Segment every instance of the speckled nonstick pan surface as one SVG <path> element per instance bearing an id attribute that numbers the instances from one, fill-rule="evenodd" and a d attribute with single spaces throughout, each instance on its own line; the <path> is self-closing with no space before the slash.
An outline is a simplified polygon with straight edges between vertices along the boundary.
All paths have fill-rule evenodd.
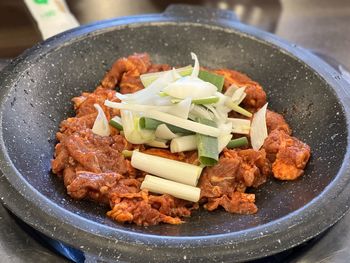
<path id="1" fill-rule="evenodd" d="M 2 202 L 20 218 L 48 236 L 60 240 L 102 260 L 178 262 L 185 260 L 194 262 L 205 261 L 239 261 L 258 258 L 285 250 L 310 239 L 331 226 L 344 215 L 348 208 L 350 195 L 349 158 L 349 95 L 346 82 L 336 71 L 315 56 L 301 48 L 283 41 L 272 35 L 234 21 L 233 14 L 186 6 L 172 6 L 165 14 L 120 18 L 81 27 L 52 38 L 30 49 L 5 68 L 0 78 L 0 105 L 1 109 L 0 134 L 0 166 L 3 174 L 0 178 L 0 194 Z M 72 200 L 66 193 L 61 181 L 50 172 L 50 161 L 54 152 L 55 136 L 60 121 L 73 114 L 70 99 L 84 91 L 94 89 L 115 59 L 136 52 L 148 52 L 155 62 L 176 65 L 186 65 L 192 62 L 189 55 L 191 50 L 199 56 L 202 65 L 214 68 L 232 68 L 246 73 L 264 87 L 268 95 L 270 108 L 284 114 L 297 136 L 310 145 L 312 150 L 312 158 L 303 177 L 293 182 L 280 182 L 273 179 L 255 191 L 259 212 L 254 215 L 233 215 L 220 210 L 211 213 L 201 210 L 195 213 L 181 225 L 160 225 L 147 228 L 115 223 L 105 216 L 106 209 L 89 202 Z"/>

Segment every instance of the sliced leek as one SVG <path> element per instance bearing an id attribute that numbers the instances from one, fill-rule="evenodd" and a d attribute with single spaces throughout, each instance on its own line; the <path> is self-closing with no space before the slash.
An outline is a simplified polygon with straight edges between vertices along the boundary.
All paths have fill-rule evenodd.
<path id="1" fill-rule="evenodd" d="M 241 147 L 243 146 L 247 146 L 249 142 L 248 141 L 247 137 L 239 137 L 241 138 L 234 139 L 229 141 L 226 147 L 230 149 L 235 148 Z"/>
<path id="2" fill-rule="evenodd" d="M 193 98 L 191 102 L 194 104 L 200 104 L 198 105 L 207 104 L 213 104 L 219 101 L 219 97 L 215 96 L 209 96 L 211 97 L 206 97 L 194 99 Z M 182 101 L 181 99 L 171 99 L 171 102 L 174 103 L 178 103 Z"/>
<path id="3" fill-rule="evenodd" d="M 171 70 L 167 71 L 166 71 L 150 73 L 140 75 L 140 77 L 141 81 L 145 88 L 146 87 L 147 87 L 153 82 L 160 77 L 166 73 L 173 71 Z M 178 74 L 183 77 L 191 75 L 193 68 L 191 65 L 188 65 L 188 66 L 175 69 Z"/>
<path id="4" fill-rule="evenodd" d="M 202 167 L 197 166 L 183 162 L 178 161 L 156 156 L 134 151 L 131 160 L 131 165 L 135 168 L 158 176 L 164 178 L 181 183 L 189 185 L 196 186 L 199 178 L 202 171 Z"/>
<path id="5" fill-rule="evenodd" d="M 197 148 L 196 135 L 188 135 L 186 136 L 178 137 L 171 140 L 170 147 L 171 152 L 174 153 L 187 151 L 196 150 Z"/>
<path id="6" fill-rule="evenodd" d="M 95 120 L 92 130 L 93 133 L 102 136 L 109 136 L 110 134 L 110 130 L 106 116 L 103 110 L 99 104 L 94 104 L 95 109 L 97 110 L 98 114 Z"/>
<path id="7" fill-rule="evenodd" d="M 232 124 L 232 131 L 233 133 L 244 134 L 249 134 L 250 130 L 250 120 L 246 119 L 234 118 L 228 118 L 227 120 L 231 122 Z"/>
<path id="8" fill-rule="evenodd" d="M 230 99 L 226 100 L 225 104 L 226 106 L 234 111 L 239 113 L 243 115 L 244 116 L 248 117 L 252 117 L 252 113 L 249 112 L 235 103 Z"/>
<path id="9" fill-rule="evenodd" d="M 170 124 L 166 123 L 150 118 L 141 117 L 140 120 L 140 126 L 142 129 L 155 130 L 156 130 L 158 126 L 162 124 L 166 124 L 170 131 L 176 134 L 192 134 L 193 132 L 175 126 Z"/>
<path id="10" fill-rule="evenodd" d="M 155 132 L 155 136 L 160 139 L 169 140 L 174 139 L 172 138 L 179 137 L 169 129 L 166 124 L 161 124 L 156 128 Z"/>
<path id="11" fill-rule="evenodd" d="M 218 92 L 221 92 L 224 84 L 224 76 L 216 74 L 215 73 L 204 70 L 200 70 L 198 76 L 198 78 L 202 79 L 202 80 L 210 83 L 216 86 Z"/>
<path id="12" fill-rule="evenodd" d="M 191 186 L 184 184 L 160 178 L 150 175 L 146 175 L 141 185 L 141 189 L 146 189 L 153 193 L 164 194 L 168 194 L 173 196 L 177 198 L 193 202 L 198 202 L 200 198 L 200 192 L 201 192 L 200 188 Z"/>
<path id="13" fill-rule="evenodd" d="M 169 145 L 167 144 L 167 140 L 164 140 L 162 139 L 157 138 L 155 139 L 154 140 L 147 143 L 145 143 L 149 146 L 159 148 L 169 148 Z"/>
<path id="14" fill-rule="evenodd" d="M 122 121 L 120 117 L 118 116 L 116 116 L 112 118 L 109 122 L 109 124 L 120 131 L 122 131 L 123 130 Z"/>
<path id="15" fill-rule="evenodd" d="M 205 166 L 211 166 L 216 164 L 219 158 L 218 143 L 218 139 L 219 138 L 201 134 L 196 134 L 196 138 L 198 153 L 198 157 L 201 164 Z M 215 122 L 205 119 L 198 119 L 198 122 L 202 124 L 208 125 L 214 127 L 216 126 Z"/>
<path id="16" fill-rule="evenodd" d="M 268 135 L 266 121 L 266 116 L 267 102 L 263 107 L 258 110 L 254 115 L 252 121 L 250 133 L 250 137 L 253 150 L 259 150 L 264 143 L 265 140 Z"/>

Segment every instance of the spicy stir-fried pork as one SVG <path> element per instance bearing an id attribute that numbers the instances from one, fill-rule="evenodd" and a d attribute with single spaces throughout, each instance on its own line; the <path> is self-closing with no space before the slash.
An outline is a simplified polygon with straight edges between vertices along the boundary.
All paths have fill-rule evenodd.
<path id="1" fill-rule="evenodd" d="M 62 177 L 68 193 L 73 199 L 86 199 L 105 204 L 111 208 L 106 215 L 119 222 L 126 222 L 144 226 L 162 223 L 177 224 L 181 223 L 183 218 L 191 215 L 192 210 L 197 209 L 200 204 L 209 211 L 222 207 L 230 213 L 249 214 L 256 213 L 258 209 L 255 204 L 255 195 L 251 193 L 245 193 L 248 187 L 258 187 L 266 182 L 271 174 L 279 180 L 293 180 L 301 176 L 310 156 L 310 147 L 291 135 L 292 131 L 282 115 L 267 109 L 266 115 L 266 123 L 268 134 L 260 150 L 255 150 L 245 146 L 240 148 L 223 150 L 216 165 L 205 168 L 199 180 L 200 194 L 200 201 L 195 203 L 176 198 L 167 194 L 154 194 L 140 188 L 146 173 L 133 167 L 130 160 L 121 153 L 125 150 L 133 150 L 137 149 L 141 152 L 166 158 L 197 165 L 199 164 L 197 151 L 192 151 L 173 153 L 166 149 L 160 149 L 141 144 L 130 144 L 117 129 L 110 127 L 111 132 L 110 136 L 101 136 L 91 132 L 97 115 L 95 104 L 100 104 L 108 120 L 121 114 L 118 109 L 109 108 L 104 105 L 105 100 L 116 102 L 120 101 L 116 96 L 117 87 L 122 94 L 133 93 L 144 88 L 139 76 L 145 73 L 163 71 L 171 69 L 169 65 L 152 64 L 148 54 L 135 54 L 125 58 L 118 59 L 106 74 L 101 83 L 92 93 L 85 92 L 81 95 L 72 99 L 76 115 L 61 122 L 60 129 L 57 135 L 58 144 L 55 149 L 55 157 L 52 161 L 52 171 Z M 245 86 L 246 96 L 242 102 L 243 106 L 251 112 L 257 112 L 266 102 L 266 94 L 261 86 L 242 73 L 227 69 L 220 69 L 212 71 L 225 77 L 224 90 L 233 84 L 237 86 Z"/>

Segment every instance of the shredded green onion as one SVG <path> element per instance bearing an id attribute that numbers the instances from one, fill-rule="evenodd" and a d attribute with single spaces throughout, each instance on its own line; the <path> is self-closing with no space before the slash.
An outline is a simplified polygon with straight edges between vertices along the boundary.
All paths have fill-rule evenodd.
<path id="1" fill-rule="evenodd" d="M 158 126 L 162 124 L 166 124 L 169 129 L 174 133 L 188 134 L 192 134 L 194 133 L 190 131 L 176 126 L 159 121 L 151 118 L 141 117 L 139 121 L 140 128 L 150 130 L 156 130 Z"/>
<path id="2" fill-rule="evenodd" d="M 121 123 L 121 118 L 118 116 L 116 116 L 112 118 L 109 122 L 110 125 L 115 128 L 119 130 L 120 131 L 124 130 L 123 129 L 122 122 Z"/>
<path id="3" fill-rule="evenodd" d="M 248 117 L 252 117 L 252 113 L 249 112 L 235 103 L 230 99 L 228 99 L 227 101 L 226 99 L 225 106 L 226 106 L 234 111 L 235 111 L 243 115 L 244 116 Z"/>
<path id="4" fill-rule="evenodd" d="M 239 137 L 241 138 L 234 139 L 229 142 L 226 147 L 229 149 L 236 148 L 244 146 L 247 146 L 248 145 L 248 141 L 247 137 Z"/>
<path id="5" fill-rule="evenodd" d="M 199 160 L 201 164 L 207 166 L 211 166 L 216 164 L 219 158 L 218 143 L 218 139 L 217 137 L 213 137 L 206 135 L 200 134 L 196 134 L 196 137 L 198 153 Z M 216 127 L 216 123 L 212 121 L 207 119 L 198 118 L 197 121 L 202 124 L 214 127 Z"/>
<path id="6" fill-rule="evenodd" d="M 132 157 L 133 153 L 133 151 L 128 150 L 124 150 L 123 149 L 122 154 L 125 158 L 129 158 Z"/>
<path id="7" fill-rule="evenodd" d="M 208 71 L 202 70 L 200 70 L 199 73 L 198 78 L 203 80 L 204 81 L 209 82 L 217 87 L 217 91 L 220 92 L 221 92 L 223 87 L 224 81 L 224 76 L 219 75 Z"/>
<path id="8" fill-rule="evenodd" d="M 219 101 L 219 97 L 215 96 L 208 96 L 210 97 L 206 97 L 194 99 L 191 100 L 191 103 L 199 105 L 208 104 L 213 104 Z M 178 103 L 182 101 L 181 99 L 171 99 L 171 102 L 174 103 Z"/>
<path id="9" fill-rule="evenodd" d="M 165 97 L 170 96 L 165 92 L 161 91 L 161 93 L 160 91 L 158 95 L 161 97 Z"/>

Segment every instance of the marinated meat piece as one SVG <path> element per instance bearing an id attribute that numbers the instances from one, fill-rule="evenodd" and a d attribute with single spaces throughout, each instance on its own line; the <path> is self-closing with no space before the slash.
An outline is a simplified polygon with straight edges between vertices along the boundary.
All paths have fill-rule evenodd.
<path id="1" fill-rule="evenodd" d="M 74 108 L 76 112 L 76 117 L 80 117 L 92 114 L 96 114 L 96 110 L 93 104 L 99 104 L 105 112 L 107 119 L 111 119 L 109 118 L 116 115 L 120 115 L 118 109 L 115 109 L 104 106 L 105 100 L 109 100 L 115 102 L 121 102 L 115 95 L 117 93 L 113 90 L 105 89 L 99 85 L 93 93 L 84 92 L 81 96 L 73 98 L 72 100 L 74 104 Z"/>
<path id="2" fill-rule="evenodd" d="M 236 158 L 221 157 L 217 165 L 210 167 L 205 168 L 200 178 L 199 185 L 201 189 L 201 198 L 216 198 L 234 191 L 238 183 L 242 180 L 241 176 L 238 172 L 240 167 L 240 159 L 236 154 Z"/>
<path id="3" fill-rule="evenodd" d="M 181 158 L 180 154 L 176 153 L 171 153 L 169 150 L 157 148 L 148 148 L 143 151 L 144 153 L 157 156 L 164 158 L 180 161 L 181 159 Z"/>
<path id="4" fill-rule="evenodd" d="M 124 82 L 124 85 L 119 85 L 121 89 L 121 93 L 127 93 L 134 92 L 138 90 L 143 88 L 142 84 L 139 78 L 140 75 L 146 73 L 151 64 L 149 55 L 145 53 L 137 54 L 136 53 L 126 58 L 121 58 L 116 61 L 113 65 L 110 71 L 106 73 L 106 74 L 101 82 L 102 87 L 109 89 L 114 89 L 118 83 L 120 81 Z M 130 81 L 130 83 L 127 82 Z"/>
<path id="5" fill-rule="evenodd" d="M 69 156 L 68 152 L 66 148 L 63 144 L 59 143 L 55 146 L 55 159 L 51 161 L 51 167 L 53 172 L 57 174 L 63 170 L 67 165 L 68 164 Z"/>
<path id="6" fill-rule="evenodd" d="M 154 155 L 165 158 L 180 161 L 185 162 L 196 165 L 199 165 L 199 163 L 197 151 L 190 151 L 183 153 L 184 152 L 178 153 L 172 153 L 168 150 L 167 149 L 153 148 L 149 148 L 142 151 L 147 154 Z"/>
<path id="7" fill-rule="evenodd" d="M 248 186 L 257 187 L 265 182 L 267 177 L 271 171 L 270 164 L 266 157 L 265 150 L 257 151 L 249 149 L 247 150 L 225 150 L 223 155 L 220 159 L 218 164 L 212 167 L 207 167 L 201 176 L 199 185 L 201 189 L 201 199 L 208 202 L 205 206 L 209 211 L 215 209 L 220 205 L 225 208 L 228 212 L 241 213 L 254 213 L 258 210 L 254 204 L 255 199 L 254 195 L 241 195 L 238 193 L 243 193 Z"/>
<path id="8" fill-rule="evenodd" d="M 306 165 L 310 157 L 310 147 L 296 138 L 289 135 L 283 130 L 276 129 L 272 131 L 266 139 L 264 143 L 263 147 L 269 155 L 270 160 L 273 161 L 272 170 L 274 177 L 281 180 L 293 180 L 301 176 Z"/>
<path id="9" fill-rule="evenodd" d="M 151 65 L 148 69 L 147 73 L 159 72 L 164 71 L 171 70 L 171 67 L 169 65 L 165 64 L 151 64 Z"/>
<path id="10" fill-rule="evenodd" d="M 268 176 L 271 172 L 271 162 L 267 159 L 265 150 L 256 151 L 252 149 L 247 149 L 245 150 L 239 150 L 237 153 L 243 160 L 245 162 L 243 178 L 245 178 L 245 182 L 247 186 L 257 187 L 266 182 Z"/>
<path id="11" fill-rule="evenodd" d="M 90 172 L 84 171 L 77 171 L 75 179 L 71 183 L 67 185 L 67 193 L 73 198 L 78 199 L 89 198 L 89 199 L 108 204 L 109 202 L 109 195 L 111 191 L 115 188 L 119 180 L 123 178 L 123 176 L 117 173 L 112 172 L 110 173 L 100 173 L 98 174 Z"/>
<path id="12" fill-rule="evenodd" d="M 208 211 L 212 211 L 216 209 L 220 206 L 221 206 L 227 211 L 231 213 L 246 214 L 252 214 L 256 213 L 258 209 L 254 203 L 255 203 L 255 194 L 249 194 L 238 192 L 233 192 L 228 195 L 223 195 L 222 197 L 210 200 L 209 202 L 204 205 L 204 206 Z"/>
<path id="13" fill-rule="evenodd" d="M 70 135 L 76 132 L 77 132 L 88 129 L 92 129 L 95 120 L 97 115 L 97 112 L 81 117 L 72 117 L 62 121 L 60 125 L 60 133 L 56 134 L 57 139 L 61 142 L 62 135 Z"/>
<path id="14" fill-rule="evenodd" d="M 190 215 L 190 210 L 183 206 L 183 207 L 176 206 L 176 203 L 173 198 L 168 195 L 156 196 L 148 195 L 148 191 L 143 191 L 133 194 L 117 195 L 123 199 L 113 205 L 111 203 L 112 210 L 106 214 L 118 222 L 126 222 L 130 223 L 132 222 L 138 225 L 142 225 L 146 226 L 159 224 L 161 222 L 172 224 L 178 224 L 182 223 L 181 219 L 175 215 L 186 216 Z"/>
<path id="15" fill-rule="evenodd" d="M 70 166 L 68 166 L 68 167 L 64 169 L 63 174 L 64 184 L 66 187 L 71 184 L 71 183 L 76 177 L 76 172 L 74 167 Z"/>
<path id="16" fill-rule="evenodd" d="M 157 72 L 171 69 L 170 65 L 162 64 L 151 64 L 150 61 L 149 55 L 145 53 L 131 55 L 127 58 L 123 58 L 119 59 L 113 64 L 112 68 L 105 76 L 101 83 L 102 87 L 108 89 L 114 89 L 119 82 L 120 91 L 122 94 L 129 93 L 133 93 L 144 88 L 139 75 L 152 72 Z"/>
<path id="17" fill-rule="evenodd" d="M 266 113 L 266 121 L 268 132 L 269 133 L 274 130 L 276 129 L 283 130 L 288 134 L 291 135 L 292 132 L 289 126 L 282 115 L 277 113 L 270 110 L 267 110 Z"/>
<path id="18" fill-rule="evenodd" d="M 246 75 L 236 71 L 227 69 L 219 69 L 213 71 L 216 73 L 225 76 L 224 89 L 225 91 L 229 86 L 234 85 L 241 87 L 245 85 L 245 93 L 247 94 L 245 98 L 242 102 L 243 107 L 253 112 L 257 111 L 260 108 L 266 103 L 266 94 L 262 87 L 256 82 L 252 80 Z"/>
<path id="19" fill-rule="evenodd" d="M 91 130 L 88 129 L 83 131 L 77 132 L 69 136 L 62 142 L 66 147 L 70 155 L 73 159 L 84 167 L 89 171 L 96 173 L 107 172 L 113 171 L 122 174 L 126 173 L 128 170 L 126 161 L 120 152 L 112 147 L 114 143 L 113 137 L 104 137 L 97 135 L 93 134 Z"/>

